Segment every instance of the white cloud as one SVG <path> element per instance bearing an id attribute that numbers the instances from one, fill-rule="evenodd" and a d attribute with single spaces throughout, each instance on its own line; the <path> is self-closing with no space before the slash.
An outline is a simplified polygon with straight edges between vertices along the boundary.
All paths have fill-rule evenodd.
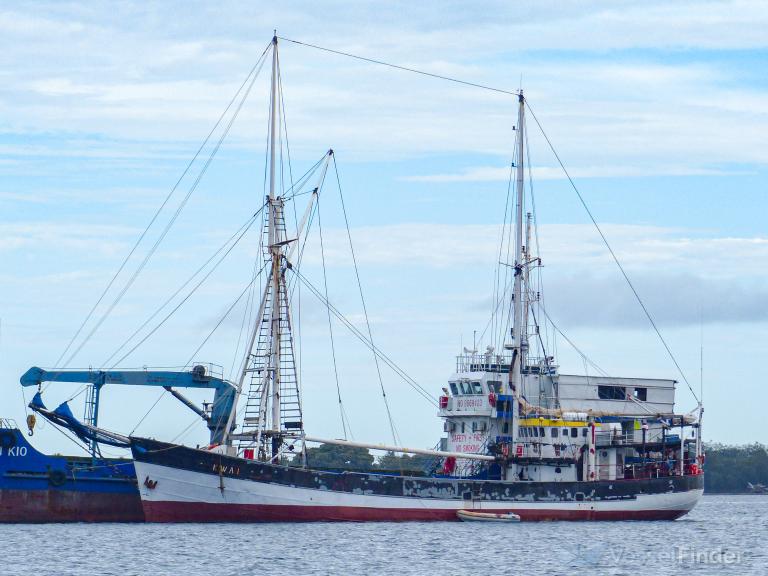
<path id="1" fill-rule="evenodd" d="M 97 133 L 113 140 L 197 140 L 205 133 L 267 42 L 273 23 L 290 36 L 483 83 L 514 88 L 521 73 L 531 102 L 571 167 L 589 171 L 613 165 L 655 174 L 696 172 L 713 161 L 712 144 L 715 133 L 720 144 L 714 162 L 767 162 L 764 134 L 768 131 L 764 89 L 741 85 L 733 68 L 698 60 L 694 51 L 687 62 L 662 64 L 650 57 L 606 52 L 628 48 L 700 48 L 724 50 L 768 45 L 759 27 L 768 17 L 760 2 L 618 5 L 539 3 L 535 8 L 499 2 L 482 15 L 454 3 L 439 21 L 421 19 L 435 7 L 401 4 L 381 9 L 375 25 L 362 21 L 370 8 L 333 4 L 318 15 L 313 9 L 292 11 L 242 7 L 223 14 L 198 4 L 199 18 L 207 19 L 204 37 L 191 23 L 177 25 L 172 36 L 153 34 L 155 22 L 175 7 L 166 5 L 147 12 L 139 5 L 128 4 L 113 14 L 94 6 L 48 10 L 45 18 L 21 11 L 3 14 L 0 24 L 9 35 L 9 50 L 0 59 L 10 70 L 24 64 L 24 72 L 7 76 L 0 103 L 6 130 L 21 132 L 61 131 Z M 510 157 L 515 110 L 510 98 L 409 75 L 282 43 L 282 60 L 289 124 L 297 152 L 334 146 L 349 156 L 365 159 L 431 153 L 476 152 Z M 258 148 L 266 109 L 262 86 L 252 99 L 234 135 Z M 253 41 L 253 29 L 265 28 L 263 41 Z M 551 49 L 587 51 L 570 56 L 561 55 Z M 105 141 L 102 149 L 113 150 L 115 141 Z M 39 36 L 34 44 L 25 40 L 30 33 Z"/>
<path id="2" fill-rule="evenodd" d="M 720 176 L 745 174 L 745 171 L 737 171 L 679 166 L 664 166 L 652 165 L 647 167 L 635 166 L 622 166 L 611 165 L 607 166 L 578 167 L 568 172 L 573 178 L 629 178 L 655 176 Z M 398 179 L 405 181 L 442 183 L 463 182 L 481 182 L 508 181 L 510 177 L 510 167 L 501 168 L 490 166 L 469 168 L 459 173 L 450 173 L 426 175 L 405 176 Z M 532 177 L 537 180 L 559 180 L 566 179 L 566 175 L 560 167 L 538 166 L 530 169 Z M 526 179 L 529 172 L 526 168 Z"/>
<path id="3" fill-rule="evenodd" d="M 47 252 L 75 251 L 74 253 L 80 252 L 82 256 L 94 251 L 107 255 L 113 256 L 120 250 L 125 248 L 130 240 L 138 235 L 138 229 L 126 226 L 73 223 L 67 224 L 52 222 L 39 222 L 35 223 L 12 223 L 0 224 L 0 251 L 23 250 L 31 254 L 43 255 Z"/>
<path id="4" fill-rule="evenodd" d="M 710 270 L 717 270 L 718 277 L 764 278 L 768 276 L 768 237 L 717 237 L 711 232 L 678 228 L 602 223 L 601 227 L 625 268 L 648 272 L 656 271 L 703 274 Z M 440 268 L 469 265 L 492 266 L 496 259 L 502 227 L 493 225 L 460 225 L 411 223 L 353 228 L 351 232 L 358 261 L 363 264 L 377 266 L 413 265 Z M 576 268 L 596 271 L 613 270 L 615 265 L 594 228 L 586 224 L 545 224 L 538 227 L 544 267 L 572 272 Z M 324 234 L 326 263 L 336 266 L 347 266 L 350 261 L 345 229 L 325 229 Z M 317 246 L 308 244 L 305 262 L 315 265 L 320 262 Z"/>

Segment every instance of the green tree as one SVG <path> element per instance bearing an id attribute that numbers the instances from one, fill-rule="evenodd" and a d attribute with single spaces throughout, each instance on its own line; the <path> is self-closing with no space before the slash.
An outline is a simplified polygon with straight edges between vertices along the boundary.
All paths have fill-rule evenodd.
<path id="1" fill-rule="evenodd" d="M 374 458 L 367 449 L 349 446 L 330 444 L 322 444 L 317 447 L 308 448 L 306 451 L 308 466 L 312 468 L 321 468 L 355 470 L 371 470 L 373 466 Z"/>
<path id="2" fill-rule="evenodd" d="M 420 455 L 413 455 L 403 454 L 399 456 L 390 451 L 383 456 L 379 458 L 377 468 L 383 471 L 389 471 L 398 472 L 402 471 L 413 472 L 424 472 L 429 470 L 435 463 L 436 459 L 434 456 Z"/>
<path id="3" fill-rule="evenodd" d="M 760 483 L 768 485 L 768 453 L 765 446 L 758 443 L 742 446 L 732 446 L 720 444 L 706 445 L 706 459 L 704 468 L 705 474 L 705 491 L 711 493 L 742 493 L 749 492 L 747 482 L 754 484 Z"/>

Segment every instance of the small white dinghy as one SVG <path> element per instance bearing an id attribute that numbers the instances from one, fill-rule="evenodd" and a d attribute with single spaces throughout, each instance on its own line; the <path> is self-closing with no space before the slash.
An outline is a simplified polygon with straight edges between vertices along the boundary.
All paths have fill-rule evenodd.
<path id="1" fill-rule="evenodd" d="M 457 510 L 457 516 L 460 520 L 465 521 L 506 522 L 520 522 L 520 516 L 511 512 L 507 513 L 481 512 L 462 510 Z"/>

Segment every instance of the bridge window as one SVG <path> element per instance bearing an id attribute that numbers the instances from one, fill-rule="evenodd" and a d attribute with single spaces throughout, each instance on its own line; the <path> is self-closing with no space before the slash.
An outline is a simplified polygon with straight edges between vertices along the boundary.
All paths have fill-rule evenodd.
<path id="1" fill-rule="evenodd" d="M 480 395 L 483 393 L 481 383 L 476 381 L 477 382 L 471 382 L 473 394 Z"/>
<path id="2" fill-rule="evenodd" d="M 488 381 L 487 384 L 489 392 L 492 392 L 498 394 L 501 392 L 502 385 L 502 381 Z"/>
<path id="3" fill-rule="evenodd" d="M 559 435 L 559 429 L 555 428 L 552 428 L 551 431 L 551 437 L 553 438 L 557 438 Z"/>
<path id="4" fill-rule="evenodd" d="M 588 430 L 586 427 L 582 429 L 582 435 L 583 437 L 587 437 L 587 434 Z"/>
<path id="5" fill-rule="evenodd" d="M 571 437 L 573 438 L 577 438 L 578 436 L 578 428 L 574 428 L 571 428 Z"/>
<path id="6" fill-rule="evenodd" d="M 456 383 L 454 382 L 450 382 L 449 385 L 453 396 L 457 396 L 459 395 L 459 391 Z"/>
<path id="7" fill-rule="evenodd" d="M 598 385 L 598 395 L 599 399 L 606 400 L 626 400 L 626 388 L 622 386 Z"/>
<path id="8" fill-rule="evenodd" d="M 642 401 L 647 401 L 647 388 L 635 388 L 634 391 L 634 396 L 637 400 Z"/>
<path id="9" fill-rule="evenodd" d="M 467 382 L 463 381 L 459 383 L 460 389 L 462 394 L 467 395 L 471 394 L 472 393 L 471 389 L 471 385 Z"/>

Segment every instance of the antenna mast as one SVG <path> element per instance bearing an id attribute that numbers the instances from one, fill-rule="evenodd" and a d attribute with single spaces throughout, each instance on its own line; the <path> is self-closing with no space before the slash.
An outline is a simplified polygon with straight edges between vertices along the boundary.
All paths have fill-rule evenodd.
<path id="1" fill-rule="evenodd" d="M 515 232 L 515 257 L 513 303 L 514 307 L 514 319 L 512 332 L 513 342 L 513 354 L 510 377 L 512 388 L 518 395 L 521 391 L 523 363 L 527 347 L 527 329 L 524 325 L 523 311 L 525 306 L 522 292 L 523 272 L 525 264 L 523 258 L 523 226 L 524 174 L 524 111 L 525 101 L 521 90 L 518 96 L 519 103 L 518 118 L 516 181 L 516 209 Z"/>

